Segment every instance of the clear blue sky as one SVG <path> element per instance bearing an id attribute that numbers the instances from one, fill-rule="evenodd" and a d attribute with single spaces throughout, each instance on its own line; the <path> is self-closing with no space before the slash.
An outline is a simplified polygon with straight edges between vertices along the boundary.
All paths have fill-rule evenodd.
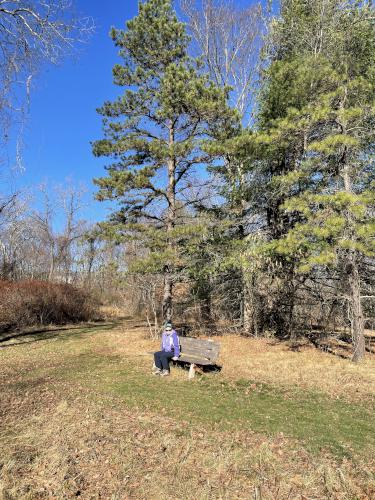
<path id="1" fill-rule="evenodd" d="M 87 200 L 90 205 L 90 212 L 84 215 L 95 220 L 104 216 L 103 207 L 97 202 L 93 202 L 91 194 L 95 188 L 92 183 L 93 177 L 103 175 L 105 162 L 92 156 L 90 142 L 101 137 L 101 119 L 95 110 L 106 100 L 115 98 L 121 90 L 112 83 L 112 67 L 118 60 L 117 51 L 108 35 L 111 26 L 123 27 L 126 20 L 137 14 L 137 0 L 120 1 L 116 0 L 77 0 L 75 4 L 78 11 L 84 15 L 93 16 L 96 26 L 96 31 L 89 43 L 80 47 L 77 57 L 63 62 L 58 66 L 48 66 L 39 76 L 35 84 L 31 98 L 31 107 L 24 142 L 24 173 L 18 176 L 16 183 L 18 187 L 29 187 L 47 180 L 49 184 L 64 183 L 68 177 L 75 183 L 84 183 L 90 192 Z"/>
<path id="2" fill-rule="evenodd" d="M 39 77 L 33 90 L 30 113 L 25 136 L 24 167 L 26 171 L 16 179 L 17 188 L 30 187 L 47 180 L 51 183 L 64 183 L 69 176 L 76 183 L 84 183 L 89 189 L 88 200 L 90 208 L 84 216 L 93 220 L 103 219 L 106 213 L 104 207 L 97 202 L 92 201 L 95 188 L 92 183 L 93 178 L 103 175 L 105 161 L 92 156 L 90 142 L 101 137 L 101 119 L 95 110 L 106 100 L 115 98 L 122 90 L 112 84 L 112 66 L 119 61 L 117 51 L 108 35 L 111 26 L 124 27 L 126 21 L 137 13 L 138 0 L 75 0 L 77 10 L 83 14 L 93 16 L 96 26 L 96 31 L 90 42 L 81 48 L 79 56 L 74 60 L 65 61 L 59 66 L 46 68 Z"/>

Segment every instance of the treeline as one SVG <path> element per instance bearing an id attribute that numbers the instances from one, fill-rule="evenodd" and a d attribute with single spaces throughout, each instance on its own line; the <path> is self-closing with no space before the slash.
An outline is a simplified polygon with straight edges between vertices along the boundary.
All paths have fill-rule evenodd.
<path id="1" fill-rule="evenodd" d="M 0 279 L 4 281 L 16 281 L 35 280 L 69 284 L 92 290 L 99 296 L 112 293 L 120 279 L 114 279 L 115 270 L 117 276 L 125 268 L 124 257 L 125 249 L 123 245 L 116 246 L 111 242 L 102 240 L 96 225 L 84 219 L 83 214 L 87 207 L 84 187 L 75 187 L 71 181 L 63 185 L 51 187 L 46 184 L 35 188 L 31 193 L 17 193 L 8 199 L 0 214 Z"/>
<path id="2" fill-rule="evenodd" d="M 0 333 L 27 327 L 55 324 L 64 324 L 98 319 L 101 315 L 99 308 L 104 299 L 103 294 L 116 290 L 110 273 L 113 249 L 109 249 L 95 235 L 94 228 L 82 219 L 83 191 L 67 185 L 52 189 L 42 185 L 33 195 L 39 200 L 37 204 L 33 201 L 34 197 L 19 193 L 9 197 L 0 212 Z"/>
<path id="3" fill-rule="evenodd" d="M 34 188 L 31 192 L 20 192 L 6 198 L 0 212 L 0 332 L 28 326 L 71 323 L 77 321 L 95 320 L 109 312 L 147 316 L 154 322 L 158 290 L 160 285 L 158 277 L 151 280 L 138 276 L 129 276 L 128 271 L 131 262 L 140 254 L 135 243 L 124 243 L 106 240 L 98 226 L 86 220 L 83 215 L 88 210 L 86 188 L 75 186 L 70 180 L 63 185 L 53 186 L 46 184 Z"/>
<path id="4" fill-rule="evenodd" d="M 230 325 L 251 336 L 271 333 L 288 339 L 320 332 L 343 334 L 349 327 L 353 341 L 353 359 L 358 362 L 365 353 L 364 328 L 373 326 L 374 310 L 374 118 L 375 45 L 373 8 L 368 1 L 349 2 L 342 0 L 283 0 L 275 17 L 258 5 L 243 9 L 234 2 L 184 0 L 180 3 L 186 24 L 179 20 L 170 0 L 150 0 L 139 5 L 139 14 L 127 24 L 127 30 L 113 29 L 111 34 L 122 61 L 113 68 L 114 82 L 125 90 L 117 100 L 103 104 L 104 138 L 94 143 L 94 155 L 109 157 L 106 176 L 97 180 L 99 200 L 114 200 L 117 208 L 100 229 L 108 240 L 135 245 L 139 249 L 128 270 L 135 280 L 146 280 L 155 317 L 186 319 L 194 317 L 207 326 Z M 157 292 L 160 281 L 164 284 L 162 296 Z"/>

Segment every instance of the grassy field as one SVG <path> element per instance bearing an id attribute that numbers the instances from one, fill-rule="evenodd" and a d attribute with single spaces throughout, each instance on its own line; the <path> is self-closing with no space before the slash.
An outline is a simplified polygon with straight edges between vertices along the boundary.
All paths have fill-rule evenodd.
<path id="1" fill-rule="evenodd" d="M 298 352 L 291 351 L 287 345 L 270 340 L 221 337 L 223 371 L 187 380 L 187 371 L 172 367 L 172 377 L 161 379 L 150 375 L 151 357 L 148 353 L 158 346 L 147 338 L 147 331 L 141 323 L 129 320 L 123 322 L 28 334 L 0 343 L 1 389 L 0 412 L 0 499 L 34 498 L 173 499 L 375 499 L 375 358 L 370 356 L 360 366 L 307 347 Z"/>

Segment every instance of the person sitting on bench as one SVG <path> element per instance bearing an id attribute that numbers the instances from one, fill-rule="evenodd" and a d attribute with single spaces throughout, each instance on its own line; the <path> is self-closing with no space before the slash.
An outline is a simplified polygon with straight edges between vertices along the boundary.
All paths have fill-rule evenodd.
<path id="1" fill-rule="evenodd" d="M 170 375 L 169 363 L 170 359 L 177 360 L 180 354 L 179 340 L 178 336 L 171 323 L 167 322 L 162 336 L 161 349 L 162 350 L 154 353 L 154 375 L 166 376 Z"/>

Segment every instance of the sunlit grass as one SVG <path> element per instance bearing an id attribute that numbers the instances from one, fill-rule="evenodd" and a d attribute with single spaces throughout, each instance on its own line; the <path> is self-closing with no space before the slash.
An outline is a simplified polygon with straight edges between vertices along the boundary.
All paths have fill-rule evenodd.
<path id="1" fill-rule="evenodd" d="M 96 359 L 87 359 L 87 367 L 81 364 L 78 372 L 70 371 L 67 376 L 80 379 L 90 384 L 90 378 L 94 388 L 102 392 L 117 395 L 127 407 L 134 407 L 160 414 L 164 412 L 190 424 L 203 424 L 211 428 L 221 427 L 228 430 L 242 428 L 271 436 L 280 433 L 300 441 L 310 450 L 316 452 L 326 449 L 339 456 L 346 455 L 371 453 L 375 448 L 375 409 L 332 399 L 313 392 L 297 390 L 292 392 L 247 380 L 229 382 L 217 375 L 210 375 L 192 381 L 179 377 L 166 379 L 153 376 L 115 356 L 105 366 Z"/>
<path id="2" fill-rule="evenodd" d="M 4 489 L 6 498 L 37 498 L 52 494 L 57 498 L 80 496 L 94 497 L 99 493 L 104 498 L 172 498 L 176 499 L 251 498 L 261 492 L 264 499 L 285 498 L 371 498 L 375 490 L 374 467 L 374 406 L 370 399 L 346 398 L 331 395 L 317 384 L 307 387 L 291 376 L 291 383 L 286 384 L 288 370 L 296 366 L 296 353 L 282 352 L 282 375 L 254 369 L 251 377 L 238 367 L 272 355 L 276 360 L 279 347 L 263 344 L 264 353 L 242 349 L 237 357 L 222 355 L 225 362 L 223 371 L 188 380 L 186 370 L 174 367 L 170 378 L 160 378 L 150 375 L 151 357 L 148 353 L 158 344 L 148 339 L 139 324 L 134 327 L 107 325 L 77 328 L 31 342 L 10 346 L 0 350 L 2 400 L 0 404 L 0 499 Z M 339 365 L 340 373 L 345 374 L 345 364 Z M 354 383 L 361 390 L 359 377 Z M 170 484 L 171 473 L 177 484 Z M 355 374 L 348 365 L 347 373 Z"/>

